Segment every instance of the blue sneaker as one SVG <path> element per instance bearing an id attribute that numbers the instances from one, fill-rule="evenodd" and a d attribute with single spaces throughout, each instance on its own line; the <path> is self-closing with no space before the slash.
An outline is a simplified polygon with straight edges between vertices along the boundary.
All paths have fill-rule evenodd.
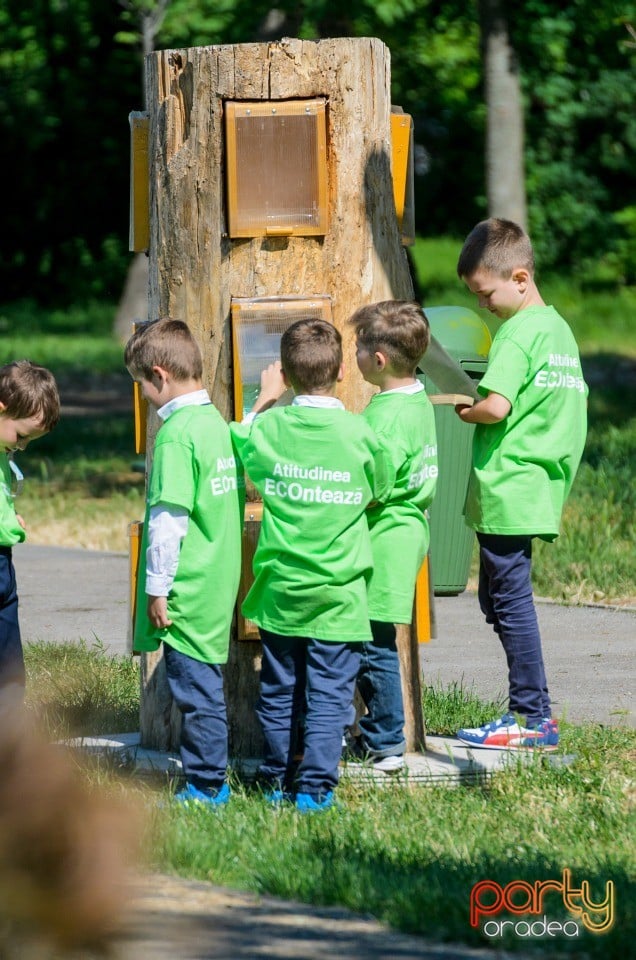
<path id="1" fill-rule="evenodd" d="M 332 790 L 320 795 L 319 799 L 315 799 L 312 795 L 304 793 L 298 793 L 296 796 L 295 805 L 298 812 L 303 814 L 308 813 L 324 811 L 333 807 L 336 805 L 335 797 Z"/>
<path id="2" fill-rule="evenodd" d="M 270 806 L 277 807 L 289 802 L 289 803 L 293 802 L 293 796 L 288 792 L 278 788 L 271 788 L 263 791 L 263 797 Z"/>
<path id="3" fill-rule="evenodd" d="M 229 785 L 225 783 L 213 794 L 209 794 L 202 791 L 195 787 L 192 783 L 188 782 L 185 787 L 174 796 L 174 802 L 183 805 L 193 803 L 205 805 L 215 808 L 220 807 L 228 803 L 231 793 Z"/>
<path id="4" fill-rule="evenodd" d="M 465 728 L 458 731 L 456 736 L 461 742 L 473 747 L 502 750 L 539 749 L 550 751 L 557 749 L 559 739 L 558 725 L 556 720 L 546 718 L 539 725 L 532 727 L 522 727 L 513 714 L 507 714 L 478 728 Z"/>

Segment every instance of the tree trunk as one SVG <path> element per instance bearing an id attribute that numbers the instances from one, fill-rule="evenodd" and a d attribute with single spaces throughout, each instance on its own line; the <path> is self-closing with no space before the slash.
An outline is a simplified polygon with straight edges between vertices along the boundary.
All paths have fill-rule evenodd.
<path id="1" fill-rule="evenodd" d="M 524 160 L 524 116 L 520 85 L 519 67 L 516 55 L 510 41 L 505 0 L 481 0 L 480 4 L 483 57 L 487 118 L 485 166 L 489 216 L 513 220 L 525 229 L 527 225 Z"/>
<path id="2" fill-rule="evenodd" d="M 412 298 L 413 292 L 406 255 L 400 243 L 392 190 L 390 143 L 390 84 L 389 51 L 378 39 L 343 39 L 312 42 L 290 39 L 274 43 L 230 45 L 157 52 L 147 59 L 151 212 L 150 237 L 150 316 L 170 316 L 186 320 L 203 349 L 205 382 L 215 405 L 228 421 L 233 417 L 230 309 L 232 297 L 329 295 L 333 322 L 342 334 L 347 375 L 339 394 L 349 410 L 361 411 L 373 391 L 356 372 L 354 335 L 345 322 L 359 305 L 390 298 Z M 223 101 L 271 101 L 317 97 L 327 98 L 329 221 L 325 237 L 289 236 L 231 240 L 225 232 Z M 260 755 L 261 737 L 253 712 L 258 692 L 259 644 L 232 642 L 226 678 L 231 754 L 244 757 Z M 411 748 L 423 742 L 419 666 L 410 660 L 410 633 L 407 629 L 403 667 L 404 689 L 410 721 L 407 737 Z M 165 700 L 157 697 L 158 682 L 150 686 L 158 664 L 153 664 L 142 698 L 152 701 L 147 716 L 168 711 Z M 149 744 L 155 730 L 169 727 L 168 719 L 142 728 L 142 741 Z"/>

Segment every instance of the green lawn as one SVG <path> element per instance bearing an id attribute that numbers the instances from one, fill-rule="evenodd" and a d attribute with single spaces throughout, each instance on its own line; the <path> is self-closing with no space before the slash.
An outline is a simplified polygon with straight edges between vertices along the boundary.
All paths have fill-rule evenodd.
<path id="1" fill-rule="evenodd" d="M 133 814 L 143 813 L 147 867 L 221 885 L 318 904 L 337 905 L 374 916 L 399 930 L 438 940 L 525 950 L 547 957 L 625 958 L 631 955 L 636 915 L 636 865 L 633 764 L 636 753 L 636 730 L 592 724 L 574 726 L 563 721 L 561 746 L 556 754 L 533 757 L 531 764 L 514 763 L 485 782 L 460 785 L 412 786 L 402 777 L 379 787 L 344 778 L 338 791 L 340 807 L 323 814 L 301 817 L 290 807 L 273 810 L 250 783 L 232 777 L 233 800 L 221 811 L 175 808 L 167 802 L 171 788 L 165 776 L 134 776 L 115 762 L 89 766 L 86 775 L 97 786 L 127 800 Z M 139 684 L 137 660 L 107 657 L 99 647 L 51 647 L 41 643 L 27 649 L 28 701 L 52 737 L 135 729 Z M 594 933 L 577 923 L 577 935 L 532 939 L 512 935 L 487 937 L 482 922 L 474 930 L 469 923 L 470 894 L 476 883 L 493 879 L 502 889 L 511 883 L 563 882 L 564 870 L 571 871 L 572 885 L 588 884 L 590 897 L 600 904 L 610 882 L 613 886 L 614 924 L 605 934 Z M 429 735 L 483 722 L 502 706 L 485 703 L 458 687 L 425 690 L 423 707 Z M 575 919 L 558 891 L 547 892 L 541 916 L 562 925 Z M 591 911 L 592 922 L 601 924 L 604 911 Z"/>

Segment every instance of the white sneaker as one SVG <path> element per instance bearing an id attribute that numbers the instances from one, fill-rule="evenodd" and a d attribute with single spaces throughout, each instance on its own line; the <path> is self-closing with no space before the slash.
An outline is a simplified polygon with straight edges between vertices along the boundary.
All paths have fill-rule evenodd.
<path id="1" fill-rule="evenodd" d="M 379 758 L 373 761 L 373 769 L 386 773 L 395 773 L 405 768 L 405 761 L 403 755 L 396 755 Z"/>

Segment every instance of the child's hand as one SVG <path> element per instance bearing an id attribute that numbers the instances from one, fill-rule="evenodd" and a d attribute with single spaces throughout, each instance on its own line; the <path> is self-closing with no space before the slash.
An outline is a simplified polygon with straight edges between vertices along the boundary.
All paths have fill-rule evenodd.
<path id="1" fill-rule="evenodd" d="M 16 514 L 16 518 L 18 523 L 22 529 L 26 531 L 27 527 L 25 522 L 22 516 L 18 514 Z"/>
<path id="2" fill-rule="evenodd" d="M 456 414 L 463 420 L 466 422 L 465 417 L 466 412 L 471 410 L 473 405 L 471 404 L 455 404 L 455 410 Z"/>
<path id="3" fill-rule="evenodd" d="M 148 596 L 147 612 L 150 623 L 155 627 L 161 629 L 170 626 L 173 622 L 168 618 L 167 611 L 167 597 L 158 597 Z"/>
<path id="4" fill-rule="evenodd" d="M 257 413 L 267 409 L 272 406 L 285 392 L 287 388 L 283 375 L 280 361 L 275 361 L 262 371 L 260 381 L 260 391 L 251 412 Z"/>

